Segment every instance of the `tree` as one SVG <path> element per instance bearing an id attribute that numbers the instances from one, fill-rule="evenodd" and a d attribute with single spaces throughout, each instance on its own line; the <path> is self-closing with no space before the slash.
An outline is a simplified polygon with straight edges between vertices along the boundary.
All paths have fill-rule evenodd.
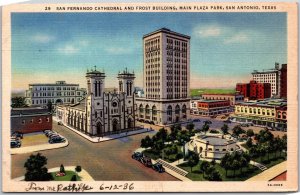
<path id="1" fill-rule="evenodd" d="M 52 112 L 52 102 L 49 100 L 47 104 L 48 111 L 51 112 Z"/>
<path id="2" fill-rule="evenodd" d="M 206 178 L 210 181 L 222 181 L 222 179 L 220 173 L 214 168 L 216 167 L 210 166 L 206 169 L 205 173 L 206 171 L 205 175 L 206 173 Z"/>
<path id="3" fill-rule="evenodd" d="M 39 153 L 35 155 L 30 155 L 30 156 L 25 163 L 24 166 L 26 169 L 25 177 L 25 181 L 48 181 L 53 180 L 52 174 L 48 173 L 48 169 L 44 166 L 47 164 L 47 158 Z"/>
<path id="4" fill-rule="evenodd" d="M 25 102 L 25 97 L 13 97 L 11 100 L 11 107 L 13 108 L 17 108 L 28 107 L 28 106 Z"/>
<path id="5" fill-rule="evenodd" d="M 222 125 L 221 129 L 224 135 L 227 134 L 228 134 L 228 132 L 229 128 L 227 124 L 223 124 L 223 127 Z"/>
<path id="6" fill-rule="evenodd" d="M 233 134 L 237 136 L 238 136 L 243 133 L 245 132 L 241 127 L 240 125 L 235 125 L 237 126 L 233 126 L 235 127 L 231 130 L 233 130 Z"/>
<path id="7" fill-rule="evenodd" d="M 206 132 L 205 133 L 205 135 L 207 131 L 208 131 L 210 127 L 209 125 L 205 123 L 202 127 L 202 131 Z"/>
<path id="8" fill-rule="evenodd" d="M 234 178 L 235 176 L 235 171 L 239 169 L 240 167 L 240 162 L 236 159 L 233 157 L 233 162 L 232 160 L 231 168 L 234 172 Z"/>
<path id="9" fill-rule="evenodd" d="M 192 122 L 190 123 L 188 123 L 186 127 L 186 128 L 189 132 L 190 133 L 191 133 L 195 126 Z"/>
<path id="10" fill-rule="evenodd" d="M 159 130 L 156 134 L 157 138 L 163 141 L 163 142 L 166 141 L 168 134 L 166 129 L 164 128 L 163 128 L 159 129 Z"/>
<path id="11" fill-rule="evenodd" d="M 77 176 L 74 174 L 71 179 L 71 181 L 77 181 Z"/>
<path id="12" fill-rule="evenodd" d="M 148 134 L 144 139 L 141 140 L 141 147 L 144 148 L 152 147 L 153 146 L 153 142 L 149 136 Z"/>
<path id="13" fill-rule="evenodd" d="M 75 168 L 75 172 L 79 172 L 77 173 L 81 172 L 82 169 L 81 166 L 76 166 Z"/>
<path id="14" fill-rule="evenodd" d="M 225 169 L 226 173 L 226 178 L 227 176 L 228 169 L 230 169 L 230 161 L 229 163 L 230 158 L 230 154 L 228 153 L 226 153 L 221 160 L 221 164 L 220 162 L 221 167 L 223 167 Z"/>
<path id="15" fill-rule="evenodd" d="M 192 167 L 196 166 L 197 165 L 199 161 L 199 157 L 198 154 L 197 154 L 194 152 L 190 152 L 190 154 L 188 158 L 188 164 L 191 168 L 191 173 L 192 171 Z"/>
<path id="16" fill-rule="evenodd" d="M 247 147 L 251 148 L 253 145 L 252 138 L 248 138 L 247 142 L 246 143 Z"/>
<path id="17" fill-rule="evenodd" d="M 65 173 L 65 170 L 63 164 L 61 164 L 60 169 L 60 173 Z"/>
<path id="18" fill-rule="evenodd" d="M 202 161 L 201 165 L 200 166 L 200 170 L 203 174 L 205 177 L 205 172 L 208 168 L 210 166 L 209 162 L 205 161 Z"/>
<path id="19" fill-rule="evenodd" d="M 250 137 L 254 136 L 254 131 L 252 129 L 248 129 L 246 132 L 247 136 Z"/>
<path id="20" fill-rule="evenodd" d="M 266 153 L 266 149 L 264 145 L 259 145 L 258 151 L 260 156 L 260 161 L 262 162 L 263 157 Z"/>
<path id="21" fill-rule="evenodd" d="M 268 130 L 261 130 L 257 136 L 256 136 L 259 143 L 264 143 L 268 141 L 270 141 L 274 139 L 274 135 Z"/>

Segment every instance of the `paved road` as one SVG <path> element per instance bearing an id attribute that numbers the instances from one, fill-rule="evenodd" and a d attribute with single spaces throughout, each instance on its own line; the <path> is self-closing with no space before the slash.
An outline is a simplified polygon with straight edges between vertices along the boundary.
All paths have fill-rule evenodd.
<path id="1" fill-rule="evenodd" d="M 47 168 L 59 167 L 61 163 L 65 166 L 74 166 L 79 165 L 87 171 L 95 180 L 99 181 L 103 180 L 110 181 L 114 180 L 119 181 L 125 180 L 138 181 L 159 181 L 163 180 L 168 181 L 178 180 L 167 173 L 160 174 L 149 168 L 145 167 L 140 163 L 132 159 L 131 160 L 131 155 L 134 150 L 139 147 L 141 139 L 145 137 L 148 133 L 145 133 L 127 137 L 100 143 L 92 143 L 82 137 L 62 126 L 58 126 L 54 121 L 52 128 L 69 140 L 69 147 L 45 151 L 40 152 L 48 158 Z M 19 155 L 12 155 L 12 178 L 23 176 L 25 173 L 24 163 L 30 154 L 21 154 Z M 148 135 L 155 132 L 149 132 Z"/>

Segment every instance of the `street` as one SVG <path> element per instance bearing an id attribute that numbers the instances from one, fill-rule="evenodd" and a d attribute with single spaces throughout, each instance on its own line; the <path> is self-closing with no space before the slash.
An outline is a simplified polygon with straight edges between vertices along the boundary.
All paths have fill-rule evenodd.
<path id="1" fill-rule="evenodd" d="M 108 181 L 120 181 L 124 180 L 135 181 L 176 181 L 177 179 L 166 173 L 159 173 L 150 168 L 146 167 L 139 162 L 131 158 L 131 153 L 140 146 L 140 140 L 146 136 L 156 132 L 150 132 L 108 141 L 99 143 L 93 143 L 75 133 L 63 126 L 57 125 L 57 123 L 53 121 L 53 129 L 68 139 L 69 143 L 68 147 L 44 151 L 40 151 L 49 160 L 46 166 L 48 169 L 58 167 L 62 164 L 65 166 L 75 166 L 80 165 L 84 169 L 97 181 L 105 180 Z M 12 155 L 12 178 L 23 176 L 25 173 L 24 163 L 31 154 L 19 154 L 17 155 Z"/>

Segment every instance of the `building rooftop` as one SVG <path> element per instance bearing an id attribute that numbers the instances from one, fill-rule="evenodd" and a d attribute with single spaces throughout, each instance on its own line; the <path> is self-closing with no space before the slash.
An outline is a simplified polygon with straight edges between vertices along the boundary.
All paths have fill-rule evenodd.
<path id="1" fill-rule="evenodd" d="M 159 29 L 153 32 L 147 34 L 143 36 L 143 39 L 157 33 L 165 33 L 173 35 L 180 36 L 185 38 L 190 39 L 190 36 L 175 32 L 170 30 L 171 29 L 166 28 L 162 28 L 160 29 Z"/>
<path id="2" fill-rule="evenodd" d="M 199 102 L 210 103 L 221 102 L 227 102 L 230 100 L 213 100 L 205 99 L 201 99 L 196 101 Z"/>
<path id="3" fill-rule="evenodd" d="M 33 115 L 44 114 L 50 114 L 50 113 L 47 108 L 35 107 L 25 107 L 23 108 L 12 108 L 11 111 L 11 116 L 20 115 L 31 115 L 35 114 Z"/>
<path id="4" fill-rule="evenodd" d="M 237 92 L 235 93 L 206 93 L 202 94 L 202 96 L 205 95 L 213 95 L 228 96 L 232 96 L 243 95 Z"/>
<path id="5" fill-rule="evenodd" d="M 197 138 L 205 141 L 209 143 L 209 145 L 212 145 L 225 146 L 231 143 L 236 143 L 232 140 L 230 140 L 223 138 L 223 139 L 218 137 L 210 136 L 201 135 L 197 137 Z"/>
<path id="6" fill-rule="evenodd" d="M 254 101 L 245 102 L 237 103 L 237 105 L 245 105 L 254 106 L 271 107 L 276 107 L 287 106 L 287 100 L 283 99 L 276 99 L 268 98 L 266 99 Z"/>

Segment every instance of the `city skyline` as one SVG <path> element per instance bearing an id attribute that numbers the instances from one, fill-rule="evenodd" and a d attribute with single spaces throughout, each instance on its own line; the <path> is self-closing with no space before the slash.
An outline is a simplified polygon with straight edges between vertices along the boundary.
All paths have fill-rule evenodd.
<path id="1" fill-rule="evenodd" d="M 275 62 L 287 63 L 287 46 L 286 13 L 58 13 L 13 13 L 12 18 L 12 90 L 27 89 L 29 83 L 51 83 L 57 80 L 65 80 L 69 83 L 79 83 L 81 87 L 86 87 L 85 74 L 87 69 L 97 66 L 98 70 L 104 70 L 107 77 L 107 87 L 116 87 L 115 83 L 118 72 L 126 68 L 130 71 L 134 71 L 136 75 L 136 86 L 142 87 L 143 67 L 143 51 L 142 36 L 160 28 L 165 27 L 177 32 L 191 36 L 191 88 L 207 88 L 212 87 L 227 88 L 234 87 L 235 83 L 248 81 L 254 69 L 268 69 L 273 67 Z"/>

